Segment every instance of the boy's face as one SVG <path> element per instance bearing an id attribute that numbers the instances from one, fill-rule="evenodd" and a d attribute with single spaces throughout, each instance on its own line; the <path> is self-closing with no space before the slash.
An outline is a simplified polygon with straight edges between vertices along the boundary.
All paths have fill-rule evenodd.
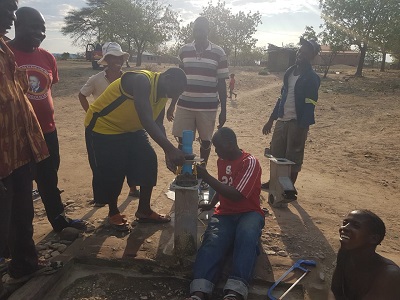
<path id="1" fill-rule="evenodd" d="M 351 211 L 345 218 L 342 225 L 339 230 L 340 238 L 341 248 L 345 250 L 352 250 L 365 247 L 369 247 L 372 245 L 376 245 L 374 241 L 374 235 L 371 231 L 368 222 L 368 218 L 359 211 Z"/>
<path id="2" fill-rule="evenodd" d="M 213 138 L 212 142 L 215 148 L 215 151 L 219 158 L 226 160 L 230 159 L 229 158 L 230 150 L 229 144 L 225 142 L 224 142 L 219 138 Z"/>
<path id="3" fill-rule="evenodd" d="M 15 12 L 18 8 L 18 1 L 16 0 L 0 0 L 0 36 L 3 36 L 8 33 L 8 30 L 12 28 L 13 23 L 16 19 Z"/>

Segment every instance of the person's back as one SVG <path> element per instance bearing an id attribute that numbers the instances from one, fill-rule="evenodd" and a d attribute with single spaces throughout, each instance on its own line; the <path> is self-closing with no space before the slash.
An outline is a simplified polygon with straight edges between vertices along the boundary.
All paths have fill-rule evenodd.
<path id="1" fill-rule="evenodd" d="M 153 114 L 154 121 L 163 109 L 168 99 L 164 97 L 160 98 L 157 95 L 157 84 L 160 73 L 142 70 L 140 71 L 133 71 L 124 73 L 121 78 L 117 79 L 109 85 L 103 93 L 90 105 L 85 118 L 85 127 L 89 126 L 90 122 L 93 122 L 94 113 L 98 113 L 111 104 L 116 102 L 121 97 L 125 99 L 109 113 L 106 115 L 99 117 L 94 124 L 93 131 L 102 134 L 118 134 L 126 132 L 133 132 L 144 128 L 141 122 L 135 107 L 134 98 L 131 91 L 124 91 L 121 85 L 123 78 L 140 74 L 146 76 L 152 84 L 149 98 L 150 104 Z"/>
<path id="2" fill-rule="evenodd" d="M 385 234 L 385 227 L 383 221 L 377 216 L 371 212 L 366 210 L 357 210 L 350 213 L 344 220 L 340 232 L 341 249 L 339 250 L 337 258 L 337 264 L 332 281 L 332 291 L 336 300 L 365 300 L 380 299 L 391 300 L 400 299 L 400 268 L 392 261 L 382 256 L 375 252 L 376 246 L 382 241 Z"/>

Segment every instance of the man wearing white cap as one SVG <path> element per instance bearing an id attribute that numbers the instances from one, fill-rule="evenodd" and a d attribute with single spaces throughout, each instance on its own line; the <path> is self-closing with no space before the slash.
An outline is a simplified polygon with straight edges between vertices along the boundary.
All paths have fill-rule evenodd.
<path id="1" fill-rule="evenodd" d="M 105 66 L 104 70 L 90 77 L 80 91 L 78 97 L 83 108 L 87 112 L 89 105 L 88 97 L 92 95 L 95 101 L 100 96 L 109 85 L 117 79 L 120 78 L 123 73 L 122 68 L 123 64 L 128 61 L 129 53 L 123 52 L 121 46 L 115 42 L 106 42 L 102 47 L 102 51 L 103 57 L 97 62 L 100 64 Z M 139 197 L 140 193 L 135 184 L 128 179 L 128 183 L 130 187 L 129 195 L 135 197 Z M 96 197 L 94 196 L 94 201 L 95 206 L 104 206 L 105 204 L 96 202 Z"/>
<path id="2" fill-rule="evenodd" d="M 97 99 L 109 85 L 111 83 L 122 76 L 122 67 L 124 63 L 128 60 L 129 56 L 128 52 L 123 52 L 120 45 L 115 42 L 106 42 L 102 48 L 103 57 L 98 61 L 98 63 L 105 66 L 104 70 L 90 77 L 89 79 L 81 89 L 78 96 L 81 104 L 86 113 L 89 107 L 89 103 L 87 98 L 92 94 L 94 99 Z"/>

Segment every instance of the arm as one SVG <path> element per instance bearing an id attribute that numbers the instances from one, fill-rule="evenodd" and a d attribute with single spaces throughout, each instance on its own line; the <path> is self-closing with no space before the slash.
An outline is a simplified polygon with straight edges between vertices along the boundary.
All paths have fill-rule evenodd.
<path id="1" fill-rule="evenodd" d="M 89 107 L 89 103 L 86 96 L 85 96 L 80 92 L 79 91 L 78 97 L 82 107 L 85 111 L 86 113 Z"/>
<path id="2" fill-rule="evenodd" d="M 205 167 L 199 166 L 197 166 L 197 171 L 199 176 L 214 189 L 217 193 L 230 200 L 234 202 L 238 202 L 244 199 L 245 197 L 234 187 L 223 183 L 209 174 Z"/>
<path id="3" fill-rule="evenodd" d="M 123 76 L 121 81 L 122 89 L 130 94 L 134 96 L 134 104 L 141 123 L 151 137 L 164 151 L 168 159 L 176 165 L 182 165 L 185 160 L 183 152 L 173 146 L 173 145 L 167 138 L 164 133 L 153 119 L 151 106 L 149 101 L 150 93 L 150 89 L 151 89 L 149 80 L 144 75 L 136 74 L 128 74 Z"/>
<path id="4" fill-rule="evenodd" d="M 271 133 L 272 128 L 274 120 L 276 120 L 278 117 L 278 112 L 281 99 L 279 97 L 278 99 L 275 106 L 273 111 L 270 116 L 268 120 L 263 127 L 262 132 L 265 136 L 266 135 L 270 133 Z"/>
<path id="5" fill-rule="evenodd" d="M 163 123 L 164 118 L 165 114 L 165 107 L 160 113 L 155 121 L 157 125 L 166 137 L 166 131 L 164 126 Z"/>
<path id="6" fill-rule="evenodd" d="M 308 81 L 307 88 L 305 94 L 305 101 L 303 113 L 301 117 L 301 120 L 299 120 L 299 124 L 302 128 L 306 128 L 310 125 L 314 124 L 315 123 L 314 118 L 314 113 L 316 104 L 317 106 L 318 96 L 318 92 L 320 84 L 320 80 L 319 76 L 315 74 L 309 82 Z"/>
<path id="7" fill-rule="evenodd" d="M 219 96 L 220 103 L 221 105 L 221 109 L 219 117 L 219 123 L 218 128 L 222 128 L 226 121 L 226 104 L 227 96 L 226 79 L 218 79 L 217 88 Z"/>
<path id="8" fill-rule="evenodd" d="M 167 111 L 167 120 L 171 122 L 174 120 L 174 113 L 176 104 L 178 100 L 178 98 L 172 98 L 170 105 Z"/>

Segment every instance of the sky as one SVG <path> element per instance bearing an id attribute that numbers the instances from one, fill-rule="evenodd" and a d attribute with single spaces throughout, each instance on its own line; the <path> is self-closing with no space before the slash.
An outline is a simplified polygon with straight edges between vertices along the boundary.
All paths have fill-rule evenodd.
<path id="1" fill-rule="evenodd" d="M 260 12 L 262 16 L 262 22 L 257 29 L 257 33 L 253 36 L 258 39 L 257 46 L 264 47 L 271 43 L 280 46 L 283 44 L 297 43 L 300 35 L 303 33 L 306 26 L 313 26 L 316 31 L 319 32 L 319 25 L 323 23 L 320 17 L 319 0 L 305 0 L 301 1 L 295 0 L 225 0 L 226 6 L 230 8 L 234 14 L 240 11 L 247 12 Z M 61 53 L 66 52 L 73 53 L 82 52 L 86 49 L 72 45 L 72 40 L 67 36 L 62 35 L 60 30 L 64 23 L 64 17 L 71 9 L 78 9 L 87 5 L 84 0 L 44 0 L 19 0 L 19 7 L 28 6 L 32 7 L 40 11 L 44 15 L 46 22 L 46 31 L 47 37 L 41 46 L 52 53 Z M 179 13 L 183 25 L 195 20 L 203 9 L 203 7 L 207 6 L 208 0 L 160 0 L 167 4 L 170 4 L 172 9 Z M 15 35 L 12 28 L 8 35 L 11 39 Z M 212 0 L 214 6 L 218 1 Z"/>

